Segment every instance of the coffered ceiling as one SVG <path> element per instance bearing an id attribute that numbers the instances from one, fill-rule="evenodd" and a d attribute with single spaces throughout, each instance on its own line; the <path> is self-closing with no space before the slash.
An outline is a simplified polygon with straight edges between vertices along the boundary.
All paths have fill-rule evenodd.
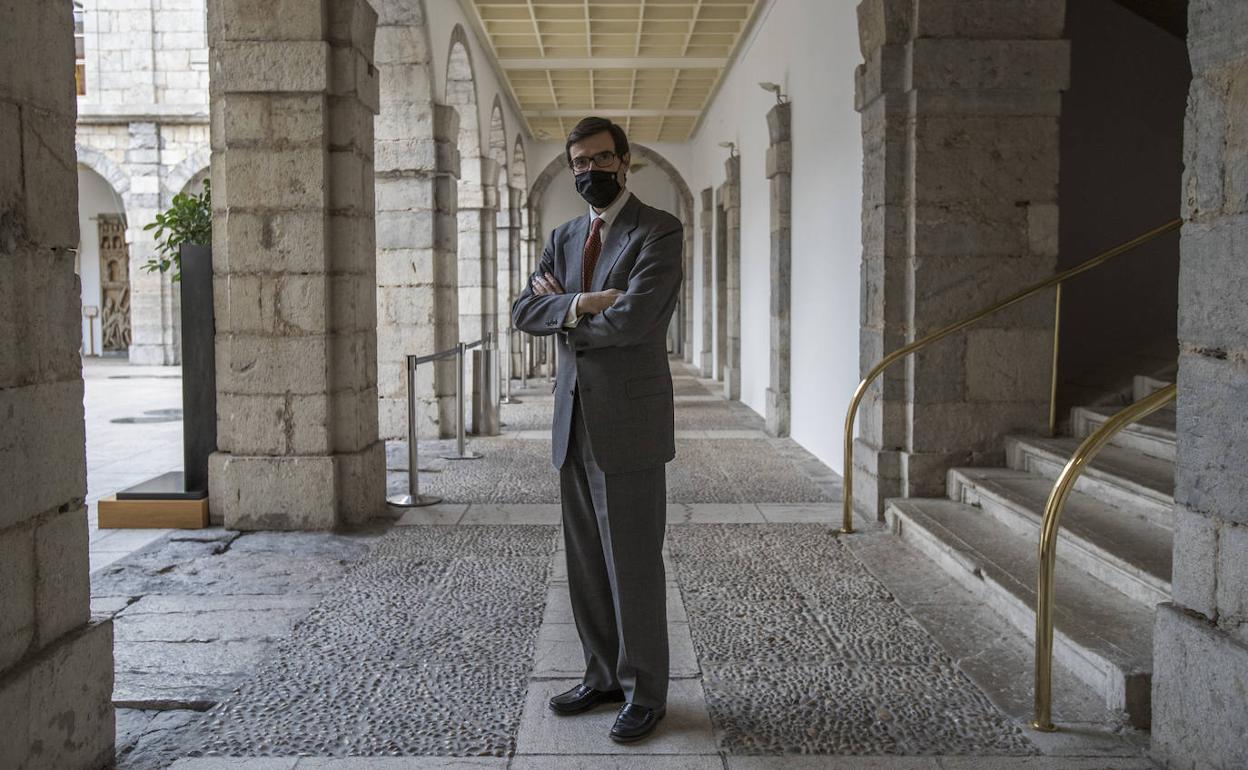
<path id="1" fill-rule="evenodd" d="M 623 125 L 631 138 L 640 141 L 683 141 L 689 137 L 761 0 L 460 0 L 474 13 L 479 34 L 487 41 L 534 137 L 560 141 L 580 118 L 593 114 L 610 118 Z"/>

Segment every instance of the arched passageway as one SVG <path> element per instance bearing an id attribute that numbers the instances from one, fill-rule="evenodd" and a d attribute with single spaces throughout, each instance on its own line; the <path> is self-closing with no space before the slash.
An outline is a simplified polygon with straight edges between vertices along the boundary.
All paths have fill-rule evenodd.
<path id="1" fill-rule="evenodd" d="M 378 427 L 383 440 L 407 436 L 407 406 L 406 355 L 427 353 L 452 347 L 458 339 L 458 272 L 455 243 L 456 176 L 460 173 L 455 153 L 445 151 L 458 143 L 458 112 L 434 103 L 433 71 L 426 10 L 422 0 L 373 0 L 379 18 L 375 45 L 381 88 L 375 140 L 375 186 L 377 226 Z M 455 372 L 450 362 L 437 362 L 418 371 L 415 399 L 420 436 L 449 436 L 454 432 Z"/>
<path id="2" fill-rule="evenodd" d="M 494 327 L 497 310 L 495 305 L 496 209 L 498 205 L 496 182 L 496 161 L 488 155 L 489 146 L 482 145 L 476 76 L 466 32 L 458 25 L 452 32 L 446 71 L 445 102 L 459 113 L 458 148 L 460 159 L 460 175 L 457 193 L 459 338 L 464 341 L 477 340 Z"/>

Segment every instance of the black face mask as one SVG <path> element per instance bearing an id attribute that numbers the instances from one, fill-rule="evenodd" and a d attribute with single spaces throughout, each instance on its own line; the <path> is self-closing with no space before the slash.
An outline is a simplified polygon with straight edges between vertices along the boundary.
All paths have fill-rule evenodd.
<path id="1" fill-rule="evenodd" d="M 600 209 L 609 206 L 619 194 L 622 188 L 616 177 L 618 172 L 592 169 L 575 175 L 575 185 L 578 192 L 590 205 Z"/>

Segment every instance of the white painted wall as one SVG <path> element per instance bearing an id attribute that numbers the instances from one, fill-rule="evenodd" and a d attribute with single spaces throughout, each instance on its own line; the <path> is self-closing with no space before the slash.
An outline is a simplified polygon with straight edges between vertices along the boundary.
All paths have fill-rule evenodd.
<path id="1" fill-rule="evenodd" d="M 106 181 L 93 171 L 79 165 L 78 170 L 79 203 L 78 208 L 80 235 L 79 268 L 81 291 L 81 305 L 93 305 L 102 310 L 98 237 L 98 214 L 121 214 L 123 210 L 122 202 Z M 102 352 L 101 318 L 97 316 L 94 322 L 94 349 L 97 355 Z M 85 316 L 81 321 L 83 343 L 82 348 L 84 355 L 92 349 L 88 341 L 89 325 Z"/>
<path id="2" fill-rule="evenodd" d="M 770 314 L 769 310 L 770 194 L 764 168 L 768 137 L 765 116 L 775 98 L 757 86 L 760 81 L 780 83 L 792 100 L 793 193 L 792 210 L 792 438 L 837 470 L 842 462 L 841 433 L 844 411 L 858 379 L 859 270 L 861 251 L 861 123 L 854 106 L 854 69 L 860 61 L 855 4 L 852 0 L 774 0 L 764 9 L 690 143 L 687 178 L 698 208 L 700 190 L 723 184 L 726 152 L 717 142 L 735 141 L 741 157 L 742 401 L 762 415 L 769 378 Z M 701 223 L 695 230 L 695 264 L 694 351 L 701 350 Z"/>

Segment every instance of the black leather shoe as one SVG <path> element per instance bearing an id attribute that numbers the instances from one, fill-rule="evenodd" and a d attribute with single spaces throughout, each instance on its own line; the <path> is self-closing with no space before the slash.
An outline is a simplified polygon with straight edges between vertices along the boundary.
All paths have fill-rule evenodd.
<path id="1" fill-rule="evenodd" d="M 580 713 L 588 710 L 603 703 L 616 703 L 624 701 L 624 694 L 622 690 L 600 691 L 581 683 L 569 690 L 551 698 L 549 702 L 550 708 L 557 713 L 566 715 Z"/>
<path id="2" fill-rule="evenodd" d="M 665 714 L 665 706 L 657 709 L 630 703 L 626 703 L 621 709 L 609 734 L 612 739 L 622 743 L 640 740 L 652 731 Z"/>

